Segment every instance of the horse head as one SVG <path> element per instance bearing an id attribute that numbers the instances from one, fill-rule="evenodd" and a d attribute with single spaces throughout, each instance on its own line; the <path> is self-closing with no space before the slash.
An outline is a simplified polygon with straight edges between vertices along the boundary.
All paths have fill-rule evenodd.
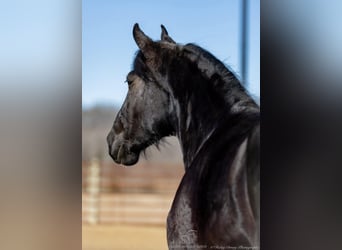
<path id="1" fill-rule="evenodd" d="M 139 159 L 140 152 L 149 146 L 157 142 L 163 137 L 174 134 L 174 129 L 171 122 L 173 110 L 170 104 L 170 95 L 165 83 L 165 76 L 162 72 L 162 60 L 166 59 L 168 54 L 175 49 L 176 45 L 173 39 L 169 36 L 167 31 L 162 24 L 161 40 L 157 42 L 153 41 L 140 30 L 138 24 L 135 24 L 133 30 L 133 37 L 140 50 L 138 52 L 133 65 L 133 70 L 128 73 L 126 81 L 128 85 L 128 92 L 125 100 L 115 119 L 114 123 L 107 137 L 107 141 L 109 149 L 109 153 L 116 163 L 127 165 L 134 165 Z"/>

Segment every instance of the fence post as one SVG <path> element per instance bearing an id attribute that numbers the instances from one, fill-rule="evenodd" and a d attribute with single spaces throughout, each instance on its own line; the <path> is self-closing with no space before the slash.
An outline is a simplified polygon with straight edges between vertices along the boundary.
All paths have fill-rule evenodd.
<path id="1" fill-rule="evenodd" d="M 87 203 L 88 207 L 88 215 L 87 220 L 89 224 L 97 224 L 99 220 L 99 203 L 100 181 L 100 165 L 98 160 L 97 159 L 93 159 L 90 166 L 89 167 L 89 172 L 87 177 L 88 185 L 87 189 L 86 189 L 89 195 L 89 198 Z"/>

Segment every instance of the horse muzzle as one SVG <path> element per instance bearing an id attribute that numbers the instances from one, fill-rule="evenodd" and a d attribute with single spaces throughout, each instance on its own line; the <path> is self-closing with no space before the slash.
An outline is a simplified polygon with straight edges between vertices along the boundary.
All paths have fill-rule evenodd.
<path id="1" fill-rule="evenodd" d="M 129 166 L 133 165 L 137 163 L 139 159 L 139 153 L 134 152 L 129 149 L 131 148 L 127 143 L 127 142 L 123 139 L 121 134 L 117 135 L 116 135 L 111 131 L 107 137 L 107 141 L 108 145 L 109 153 L 112 159 L 118 164 L 122 164 L 128 166 Z"/>

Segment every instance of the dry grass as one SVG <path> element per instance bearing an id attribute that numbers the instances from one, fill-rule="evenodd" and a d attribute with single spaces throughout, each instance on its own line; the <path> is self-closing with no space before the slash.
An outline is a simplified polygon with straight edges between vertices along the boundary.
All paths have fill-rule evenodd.
<path id="1" fill-rule="evenodd" d="M 167 249 L 166 231 L 165 227 L 138 226 L 122 225 L 83 225 L 82 230 L 82 249 L 85 250 L 134 250 L 136 249 L 139 250 L 160 250 Z"/>

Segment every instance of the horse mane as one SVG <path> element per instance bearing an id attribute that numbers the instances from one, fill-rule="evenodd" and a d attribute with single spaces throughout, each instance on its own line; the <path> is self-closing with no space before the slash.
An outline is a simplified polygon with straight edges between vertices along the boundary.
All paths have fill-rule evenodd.
<path id="1" fill-rule="evenodd" d="M 208 51 L 197 45 L 192 43 L 188 43 L 183 48 L 183 55 L 192 62 L 195 63 L 202 73 L 206 78 L 211 79 L 216 76 L 220 77 L 226 82 L 230 84 L 229 88 L 236 87 L 245 92 L 245 90 L 238 79 L 233 72 L 228 66 L 224 64 L 218 59 Z"/>
<path id="2" fill-rule="evenodd" d="M 215 86 L 224 95 L 226 100 L 230 105 L 234 105 L 236 102 L 253 103 L 254 101 L 249 95 L 244 87 L 231 69 L 209 52 L 196 44 L 190 43 L 185 45 L 177 45 L 175 51 L 170 53 L 162 50 L 160 50 L 160 57 L 163 62 L 164 58 L 167 62 L 169 57 L 176 56 L 180 60 L 184 59 L 188 61 L 196 67 L 202 75 L 205 78 Z M 132 67 L 133 66 L 135 72 L 146 81 L 147 81 L 153 77 L 149 74 L 149 70 L 145 61 L 146 60 L 141 50 L 138 50 L 135 55 Z"/>
<path id="3" fill-rule="evenodd" d="M 186 59 L 190 61 L 208 81 L 211 84 L 222 93 L 227 104 L 228 104 L 227 108 L 230 109 L 234 106 L 239 108 L 236 109 L 239 111 L 242 109 L 238 106 L 243 106 L 250 110 L 253 106 L 253 109 L 258 107 L 255 102 L 244 87 L 240 82 L 233 72 L 228 66 L 223 63 L 208 51 L 192 43 L 190 43 L 183 46 L 181 50 L 182 56 Z"/>

